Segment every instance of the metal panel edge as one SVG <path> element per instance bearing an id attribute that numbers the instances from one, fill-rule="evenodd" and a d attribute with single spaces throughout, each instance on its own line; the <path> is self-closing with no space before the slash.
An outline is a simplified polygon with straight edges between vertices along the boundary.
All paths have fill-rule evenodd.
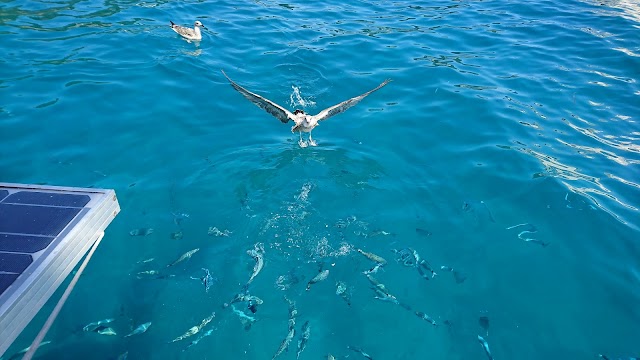
<path id="1" fill-rule="evenodd" d="M 2 332 L 0 339 L 0 354 L 4 353 L 37 313 L 29 309 L 35 308 L 40 309 L 50 298 L 97 239 L 100 234 L 105 232 L 106 228 L 120 211 L 120 207 L 113 190 L 102 190 L 94 192 L 103 192 L 107 195 L 101 205 L 91 209 L 82 221 L 71 232 L 66 235 L 65 243 L 58 247 L 58 253 L 53 260 L 42 264 L 36 271 L 42 273 L 49 274 L 49 276 L 41 276 L 31 283 L 16 301 L 8 308 L 0 322 L 0 328 Z M 30 189 L 52 190 L 50 188 L 26 186 Z M 82 241 L 88 236 L 92 237 L 90 241 Z M 22 308 L 15 309 L 19 302 Z M 66 188 L 57 187 L 66 192 Z M 24 299 L 28 296 L 32 298 L 28 300 Z M 0 186 L 7 186 L 1 182 Z M 17 184 L 10 184 L 11 188 Z M 28 304 L 21 304 L 27 300 Z M 70 257 L 75 253 L 76 257 Z M 76 187 L 75 192 L 79 192 Z"/>
<path id="2" fill-rule="evenodd" d="M 61 186 L 45 185 L 24 184 L 18 183 L 8 183 L 0 182 L 0 187 L 4 187 L 9 188 L 16 190 L 30 190 L 53 191 L 61 191 L 73 193 L 110 193 L 115 193 L 113 189 L 92 188 L 70 187 Z"/>

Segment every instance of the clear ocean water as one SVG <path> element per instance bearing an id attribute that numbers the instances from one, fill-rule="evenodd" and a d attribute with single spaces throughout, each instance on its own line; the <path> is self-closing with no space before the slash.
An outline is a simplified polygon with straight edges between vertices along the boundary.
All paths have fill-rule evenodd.
<path id="1" fill-rule="evenodd" d="M 0 177 L 1 181 L 115 189 L 122 208 L 51 331 L 36 357 L 47 359 L 153 359 L 271 359 L 288 332 L 288 297 L 298 307 L 294 339 L 279 359 L 295 359 L 303 322 L 310 321 L 310 338 L 299 359 L 365 359 L 358 347 L 375 359 L 488 359 L 477 335 L 485 338 L 495 359 L 589 359 L 640 356 L 640 110 L 640 6 L 635 1 L 470 1 L 466 0 L 318 2 L 230 1 L 12 0 L 0 2 Z M 319 146 L 301 148 L 289 128 L 239 95 L 221 74 L 221 68 L 237 83 L 286 107 L 314 113 L 374 87 L 388 77 L 394 81 L 345 112 L 323 123 L 312 133 Z M 264 267 L 248 289 L 264 301 L 253 315 L 242 302 L 233 305 L 258 320 L 247 330 L 233 309 L 224 307 L 250 278 L 255 262 L 247 253 L 258 243 L 264 244 Z M 375 265 L 356 249 L 378 254 L 389 262 L 374 275 L 403 306 L 379 300 L 363 272 Z M 415 249 L 439 274 L 428 281 L 414 268 L 399 263 L 392 249 Z M 169 20 L 185 26 L 199 19 L 207 28 L 200 43 L 184 41 L 168 27 Z M 7 356 L 29 345 L 54 304 L 50 302 L 18 339 Z M 81 330 L 86 324 L 109 318 L 116 337 Z M 168 343 L 214 312 L 217 316 L 195 336 Z M 338 280 L 346 284 L 351 306 L 335 293 Z M 304 289 L 320 269 L 330 269 L 328 278 Z M 124 338 L 135 326 L 152 321 L 146 333 Z M 199 279 L 208 268 L 214 278 L 208 293 Z M 201 249 L 189 259 L 168 268 L 183 252 Z M 130 236 L 130 230 L 153 228 L 148 236 Z M 432 317 L 437 327 L 415 315 L 416 310 Z M 188 344 L 208 330 L 214 331 L 189 348 Z M 208 235 L 213 226 L 229 236 Z M 158 275 L 138 274 L 153 269 Z"/>

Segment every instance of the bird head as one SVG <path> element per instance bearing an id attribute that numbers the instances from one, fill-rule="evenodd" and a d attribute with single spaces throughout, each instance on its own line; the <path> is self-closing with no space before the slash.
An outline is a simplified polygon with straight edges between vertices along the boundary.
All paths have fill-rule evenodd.
<path id="1" fill-rule="evenodd" d="M 206 29 L 206 27 L 199 21 L 195 21 L 194 25 L 197 27 L 201 27 Z"/>
<path id="2" fill-rule="evenodd" d="M 302 110 L 300 109 L 296 109 L 293 113 L 294 116 L 298 119 L 296 122 L 305 120 L 307 117 L 306 113 Z"/>

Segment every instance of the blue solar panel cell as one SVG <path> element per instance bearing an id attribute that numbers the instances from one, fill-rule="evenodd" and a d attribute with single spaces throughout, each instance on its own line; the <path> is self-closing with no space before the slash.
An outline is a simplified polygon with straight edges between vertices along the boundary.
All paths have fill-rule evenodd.
<path id="1" fill-rule="evenodd" d="M 19 274 L 23 272 L 31 263 L 33 261 L 31 256 L 27 254 L 6 253 L 0 252 L 0 273 L 14 273 Z"/>
<path id="2" fill-rule="evenodd" d="M 16 280 L 19 275 L 17 274 L 10 274 L 0 273 L 0 295 Z"/>
<path id="3" fill-rule="evenodd" d="M 27 191 L 19 191 L 8 196 L 1 202 L 6 203 L 27 204 L 40 205 L 59 206 L 70 207 L 83 207 L 90 201 L 90 197 L 88 195 L 53 193 L 49 192 Z"/>
<path id="4" fill-rule="evenodd" d="M 26 234 L 52 236 L 57 236 L 64 228 L 82 209 L 78 208 L 52 207 L 24 205 L 16 205 L 0 203 L 0 233 Z"/>
<path id="5" fill-rule="evenodd" d="M 118 213 L 120 209 L 114 190 L 105 189 L 95 189 L 48 186 L 39 186 L 28 184 L 12 184 L 0 182 L 0 357 L 8 349 L 29 323 L 43 307 L 86 253 L 91 246 L 103 236 L 106 228 Z"/>
<path id="6" fill-rule="evenodd" d="M 44 249 L 53 241 L 54 237 L 52 236 L 37 236 L 13 234 L 0 234 L 0 251 L 4 251 L 26 253 L 35 253 Z"/>

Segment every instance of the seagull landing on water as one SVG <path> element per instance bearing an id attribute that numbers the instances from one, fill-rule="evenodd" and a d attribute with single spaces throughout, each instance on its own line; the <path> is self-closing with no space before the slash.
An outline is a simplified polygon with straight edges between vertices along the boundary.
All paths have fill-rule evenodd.
<path id="1" fill-rule="evenodd" d="M 202 38 L 200 27 L 207 29 L 200 21 L 195 21 L 193 29 L 177 25 L 172 21 L 169 22 L 171 23 L 170 27 L 177 33 L 188 40 L 201 40 Z"/>
<path id="2" fill-rule="evenodd" d="M 317 145 L 311 136 L 311 132 L 320 122 L 340 113 L 345 111 L 358 103 L 367 96 L 383 87 L 392 80 L 388 79 L 375 88 L 361 95 L 355 97 L 323 110 L 315 115 L 306 114 L 303 110 L 297 109 L 292 113 L 281 106 L 261 96 L 251 92 L 242 87 L 229 78 L 223 70 L 223 75 L 227 78 L 235 90 L 239 92 L 246 98 L 253 103 L 278 119 L 283 123 L 287 123 L 291 119 L 295 124 L 291 129 L 292 132 L 300 132 L 300 138 L 299 145 L 306 148 L 307 144 L 302 139 L 302 132 L 309 133 L 309 144 L 313 146 Z"/>

